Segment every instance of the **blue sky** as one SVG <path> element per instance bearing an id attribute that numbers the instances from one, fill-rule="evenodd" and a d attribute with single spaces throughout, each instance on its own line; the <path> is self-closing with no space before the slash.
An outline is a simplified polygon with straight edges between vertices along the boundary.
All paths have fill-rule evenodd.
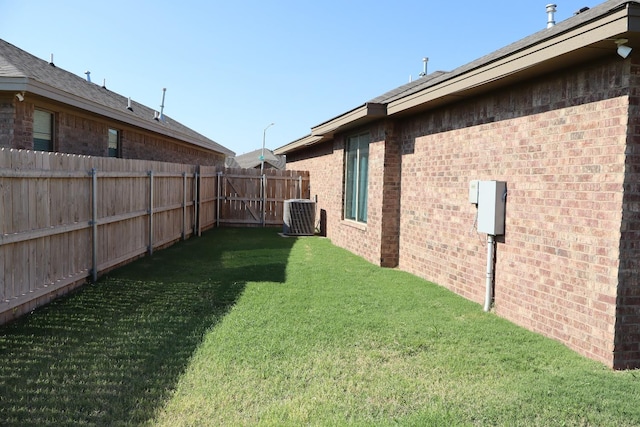
<path id="1" fill-rule="evenodd" d="M 160 109 L 163 88 L 167 88 L 164 113 L 239 154 L 261 148 L 264 128 L 273 123 L 266 133 L 266 147 L 274 149 L 310 133 L 310 128 L 360 105 L 373 98 L 418 77 L 423 68 L 422 57 L 429 57 L 428 71 L 451 70 L 547 27 L 546 0 L 463 0 L 444 2 L 409 0 L 330 0 L 316 1 L 294 0 L 172 1 L 120 0 L 102 1 L 0 0 L 0 37 L 38 57 L 47 60 L 53 52 L 56 66 L 83 77 L 86 70 L 90 70 L 93 81 L 101 84 L 105 78 L 107 88 L 153 108 Z M 558 0 L 556 23 L 566 19 L 583 6 L 593 7 L 601 2 L 592 0 Z"/>

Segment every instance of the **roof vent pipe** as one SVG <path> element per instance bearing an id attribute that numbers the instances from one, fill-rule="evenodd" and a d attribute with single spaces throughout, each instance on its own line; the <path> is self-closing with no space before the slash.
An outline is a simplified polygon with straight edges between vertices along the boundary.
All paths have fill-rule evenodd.
<path id="1" fill-rule="evenodd" d="M 49 64 L 53 66 L 55 66 L 54 61 L 54 56 L 52 52 L 50 55 L 50 60 Z"/>
<path id="2" fill-rule="evenodd" d="M 106 89 L 106 78 L 104 78 L 103 81 L 102 88 Z"/>
<path id="3" fill-rule="evenodd" d="M 163 113 L 165 97 L 166 92 L 166 88 L 164 88 L 162 89 L 163 93 L 162 98 L 162 102 L 160 106 L 160 111 L 159 118 L 160 120 L 164 120 L 164 116 Z"/>
<path id="4" fill-rule="evenodd" d="M 131 101 L 131 97 L 128 97 L 127 108 L 128 110 L 133 111 Z"/>
<path id="5" fill-rule="evenodd" d="M 557 5 L 555 4 L 547 4 L 546 6 L 547 18 L 547 28 L 551 28 L 556 25 L 554 13 L 555 15 Z"/>
<path id="6" fill-rule="evenodd" d="M 86 79 L 89 82 L 91 82 L 91 80 L 90 76 L 91 72 L 89 71 L 85 71 Z"/>
<path id="7" fill-rule="evenodd" d="M 421 77 L 423 77 L 427 75 L 427 64 L 429 59 L 428 57 L 424 57 L 423 60 L 423 71 L 418 75 Z"/>

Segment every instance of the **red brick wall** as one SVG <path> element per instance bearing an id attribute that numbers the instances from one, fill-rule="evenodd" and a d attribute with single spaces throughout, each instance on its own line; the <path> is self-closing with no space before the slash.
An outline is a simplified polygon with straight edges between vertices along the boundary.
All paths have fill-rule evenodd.
<path id="1" fill-rule="evenodd" d="M 507 181 L 506 234 L 496 246 L 495 306 L 498 314 L 526 327 L 562 341 L 585 355 L 611 363 L 615 313 L 619 227 L 621 210 L 625 129 L 622 123 L 626 109 L 626 97 L 612 100 L 416 138 L 414 153 L 403 158 L 403 186 L 400 267 L 435 282 L 479 303 L 483 301 L 486 256 L 485 237 L 474 230 L 475 207 L 468 203 L 468 184 L 471 179 L 494 179 Z M 586 115 L 598 125 L 585 124 Z"/>
<path id="2" fill-rule="evenodd" d="M 40 100 L 36 97 L 26 96 L 34 100 L 19 102 L 13 98 L 0 98 L 0 146 L 21 149 L 33 149 L 33 112 L 35 108 L 40 108 L 54 113 L 54 151 L 95 156 L 108 156 L 108 129 L 112 128 L 120 131 L 121 143 L 121 158 L 162 161 L 176 163 L 195 164 L 215 166 L 224 164 L 224 155 L 190 145 L 175 139 L 113 121 L 108 120 L 91 114 L 52 103 L 46 100 Z"/>
<path id="3" fill-rule="evenodd" d="M 614 351 L 615 358 L 614 363 L 616 368 L 640 367 L 640 282 L 638 272 L 640 272 L 640 124 L 640 99 L 637 88 L 640 88 L 640 66 L 636 63 L 631 66 L 630 79 L 631 95 L 629 101 L 628 138 L 627 142 L 625 171 L 623 207 L 620 248 L 619 283 L 617 302 L 616 336 Z"/>
<path id="4" fill-rule="evenodd" d="M 474 224 L 476 209 L 468 200 L 468 186 L 471 179 L 500 180 L 507 181 L 506 236 L 499 236 L 496 248 L 495 312 L 518 324 L 558 340 L 582 354 L 616 367 L 640 366 L 640 311 L 640 293 L 633 273 L 638 271 L 640 227 L 636 211 L 640 193 L 636 171 L 640 172 L 640 159 L 628 165 L 625 173 L 630 62 L 611 57 L 611 61 L 580 67 L 396 122 L 372 126 L 369 181 L 369 222 L 359 230 L 342 221 L 343 135 L 338 135 L 332 148 L 313 156 L 307 151 L 288 155 L 288 168 L 311 171 L 312 194 L 318 193 L 320 208 L 327 210 L 327 233 L 333 242 L 379 264 L 383 264 L 382 247 L 392 247 L 393 220 L 383 222 L 383 213 L 397 208 L 389 204 L 395 191 L 400 193 L 398 239 L 398 267 L 448 288 L 469 299 L 482 304 L 485 290 L 486 236 L 476 233 Z M 402 146 L 400 171 L 389 169 L 399 140 Z M 625 195 L 622 258 L 620 241 L 625 178 L 634 195 Z M 627 303 L 616 312 L 620 262 L 626 267 L 620 279 L 621 301 Z"/>
<path id="5" fill-rule="evenodd" d="M 223 165 L 225 159 L 223 154 L 217 154 L 207 150 L 201 149 L 164 138 L 155 137 L 147 133 L 142 133 L 129 129 L 125 129 L 121 134 L 121 157 L 133 159 L 141 159 L 161 161 L 168 161 L 176 163 L 193 164 L 197 164 L 210 166 Z M 106 132 L 104 146 L 107 147 Z"/>
<path id="6" fill-rule="evenodd" d="M 495 309 L 498 314 L 530 329 L 559 340 L 582 354 L 612 365 L 616 315 L 617 275 L 626 135 L 627 97 L 621 96 L 626 65 L 621 61 L 576 70 L 458 105 L 408 121 L 403 125 L 402 202 L 400 241 L 400 268 L 431 280 L 481 304 L 484 298 L 486 259 L 486 235 L 480 235 L 474 230 L 475 207 L 468 202 L 468 185 L 472 178 L 507 181 L 506 233 L 496 245 Z"/>
<path id="7" fill-rule="evenodd" d="M 10 148 L 14 137 L 15 108 L 14 107 L 13 102 L 7 95 L 6 97 L 0 96 L 0 147 Z"/>
<path id="8" fill-rule="evenodd" d="M 93 118 L 85 116 L 81 116 L 67 112 L 59 112 L 55 113 L 54 150 L 59 152 L 97 156 L 107 156 L 107 142 L 109 125 L 105 122 L 99 121 Z"/>
<path id="9" fill-rule="evenodd" d="M 401 167 L 402 163 L 401 150 L 401 143 L 395 127 L 392 122 L 387 122 L 386 125 L 384 139 L 384 172 L 383 180 L 384 184 L 383 197 L 380 206 L 383 220 L 381 226 L 381 256 L 380 265 L 387 267 L 397 267 L 399 262 L 399 240 L 401 205 L 401 194 L 402 186 Z"/>
<path id="10" fill-rule="evenodd" d="M 342 205 L 344 185 L 344 172 L 343 168 L 344 152 L 344 138 L 337 138 L 333 141 L 311 147 L 303 151 L 287 154 L 287 170 L 310 170 L 311 187 L 310 192 L 312 198 L 317 197 L 317 207 L 322 219 L 324 218 L 321 231 L 337 245 L 348 249 L 363 256 L 372 262 L 376 262 L 373 255 L 367 256 L 362 253 L 362 249 L 366 246 L 371 246 L 362 243 L 366 233 L 364 228 L 352 222 L 342 220 Z"/>
<path id="11" fill-rule="evenodd" d="M 322 215 L 326 213 L 326 235 L 337 245 L 353 252 L 378 265 L 393 267 L 397 266 L 398 250 L 399 198 L 392 199 L 399 194 L 399 162 L 400 144 L 390 145 L 385 140 L 393 131 L 392 124 L 381 123 L 368 129 L 371 139 L 369 150 L 369 169 L 367 223 L 363 224 L 343 219 L 344 167 L 344 153 L 345 141 L 349 136 L 361 133 L 362 129 L 355 130 L 351 133 L 337 137 L 333 142 L 329 142 L 287 155 L 287 168 L 294 170 L 309 170 L 311 178 L 311 197 L 318 196 L 318 207 Z M 390 163 L 385 169 L 385 161 L 395 152 L 394 163 Z"/>
<path id="12" fill-rule="evenodd" d="M 0 94 L 0 147 L 8 148 L 29 149 L 33 147 L 33 142 L 31 130 L 33 126 L 32 121 L 32 110 L 28 104 L 24 102 L 18 102 L 13 93 L 8 93 Z"/>

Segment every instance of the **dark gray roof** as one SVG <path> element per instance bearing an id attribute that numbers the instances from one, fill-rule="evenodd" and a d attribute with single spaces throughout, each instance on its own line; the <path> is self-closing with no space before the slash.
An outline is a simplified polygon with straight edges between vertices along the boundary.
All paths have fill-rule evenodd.
<path id="1" fill-rule="evenodd" d="M 252 169 L 260 166 L 261 162 L 260 157 L 262 153 L 262 149 L 260 149 L 231 158 L 227 158 L 225 165 L 229 168 L 235 168 Z M 265 164 L 269 164 L 274 168 L 281 170 L 285 169 L 286 161 L 286 157 L 282 155 L 275 155 L 272 151 L 265 148 L 264 153 L 264 160 Z"/>
<path id="2" fill-rule="evenodd" d="M 369 101 L 371 103 L 380 103 L 384 104 L 412 93 L 420 89 L 428 86 L 427 83 L 432 80 L 444 74 L 448 74 L 444 71 L 437 71 L 413 81 L 387 92 Z"/>
<path id="3" fill-rule="evenodd" d="M 460 75 L 514 53 L 529 46 L 556 36 L 580 25 L 596 19 L 610 11 L 622 8 L 628 4 L 640 4 L 640 1 L 620 0 L 610 0 L 576 14 L 550 28 L 545 28 L 533 34 L 482 57 L 448 72 L 438 71 L 401 86 L 375 98 L 368 102 L 385 104 L 420 91 L 421 90 Z"/>
<path id="4" fill-rule="evenodd" d="M 17 47 L 5 41 L 0 38 L 0 79 L 6 82 L 7 78 L 28 79 L 101 106 L 118 113 L 118 120 L 122 120 L 122 112 L 126 113 L 125 117 L 130 117 L 134 125 L 142 121 L 150 123 L 148 129 L 173 137 L 184 136 L 187 142 L 192 142 L 202 147 L 225 154 L 233 156 L 234 152 L 165 115 L 163 121 L 154 120 L 155 110 L 131 100 L 132 110 L 127 110 L 128 98 L 99 85 L 40 59 Z M 2 84 L 0 90 L 3 90 Z"/>

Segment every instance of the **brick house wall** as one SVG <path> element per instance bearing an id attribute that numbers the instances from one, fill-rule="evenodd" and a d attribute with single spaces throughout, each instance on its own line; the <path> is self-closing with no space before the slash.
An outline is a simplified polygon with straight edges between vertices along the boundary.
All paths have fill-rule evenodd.
<path id="1" fill-rule="evenodd" d="M 628 133 L 626 152 L 623 207 L 622 211 L 621 236 L 619 249 L 620 255 L 618 278 L 618 293 L 616 303 L 616 337 L 614 351 L 617 367 L 623 368 L 640 366 L 640 302 L 640 282 L 638 274 L 640 270 L 640 95 L 637 90 L 640 86 L 640 65 L 637 59 L 631 63 L 630 72 L 630 91 L 629 102 Z"/>
<path id="2" fill-rule="evenodd" d="M 631 75 L 637 89 L 637 66 L 613 57 L 606 61 L 584 65 L 396 121 L 378 122 L 369 127 L 371 136 L 367 225 L 354 226 L 342 220 L 344 142 L 350 134 L 336 135 L 330 150 L 331 141 L 323 144 L 325 154 L 311 155 L 310 149 L 287 154 L 288 168 L 310 170 L 312 194 L 318 194 L 319 208 L 327 211 L 327 236 L 338 246 L 344 247 L 376 264 L 394 266 L 393 250 L 400 268 L 443 286 L 468 299 L 481 303 L 485 297 L 486 237 L 475 231 L 476 207 L 467 200 L 470 179 L 502 180 L 507 182 L 506 234 L 496 239 L 495 312 L 521 326 L 558 340 L 579 353 L 617 368 L 640 367 L 640 296 L 637 280 L 640 227 L 637 217 L 639 147 L 627 148 L 627 126 L 629 111 L 633 111 L 630 142 L 638 143 L 637 97 L 629 98 Z M 626 151 L 634 155 L 625 165 Z"/>
<path id="3" fill-rule="evenodd" d="M 8 97 L 4 97 L 0 96 L 0 147 L 6 147 L 10 145 L 14 138 L 15 109 L 14 109 L 12 100 Z"/>
<path id="4" fill-rule="evenodd" d="M 400 143 L 390 144 L 386 142 L 393 138 L 393 123 L 381 123 L 369 129 L 358 129 L 347 135 L 338 136 L 332 141 L 314 146 L 300 152 L 294 152 L 287 155 L 287 165 L 295 164 L 291 169 L 312 171 L 311 197 L 318 196 L 318 205 L 322 217 L 327 218 L 322 232 L 337 245 L 360 255 L 372 263 L 388 267 L 395 267 L 398 263 L 398 248 L 399 200 Z M 346 139 L 350 135 L 369 130 L 371 141 L 369 149 L 368 216 L 366 225 L 343 219 L 344 168 L 343 164 Z"/>
<path id="5" fill-rule="evenodd" d="M 473 179 L 492 179 L 507 181 L 506 235 L 498 241 L 496 248 L 495 311 L 500 315 L 525 327 L 561 341 L 584 355 L 611 364 L 612 360 L 616 315 L 617 273 L 626 133 L 627 101 L 623 82 L 616 77 L 625 74 L 625 62 L 616 61 L 578 69 L 510 89 L 408 121 L 403 128 L 403 175 L 402 222 L 400 234 L 400 267 L 444 286 L 473 301 L 482 302 L 484 297 L 485 237 L 474 230 L 475 207 L 468 202 L 468 182 Z"/>
<path id="6" fill-rule="evenodd" d="M 14 98 L 0 98 L 0 147 L 32 150 L 33 146 L 33 114 L 35 107 L 54 113 L 54 151 L 72 154 L 96 156 L 108 156 L 108 129 L 117 129 L 120 133 L 120 157 L 125 158 L 213 166 L 224 165 L 225 155 L 191 145 L 176 139 L 94 115 L 83 111 L 62 106 L 45 100 L 16 102 Z"/>
<path id="7" fill-rule="evenodd" d="M 345 248 L 364 257 L 371 262 L 377 263 L 375 255 L 379 250 L 376 246 L 373 236 L 368 236 L 366 227 L 351 221 L 343 221 L 344 168 L 343 168 L 345 141 L 344 137 L 336 137 L 331 141 L 313 146 L 301 152 L 295 152 L 287 155 L 287 169 L 294 169 L 291 163 L 301 170 L 311 171 L 311 178 L 310 193 L 312 198 L 317 197 L 317 205 L 323 223 L 321 233 L 329 238 L 338 246 Z M 372 148 L 370 147 L 370 159 L 372 156 Z M 369 202 L 372 196 L 371 191 L 369 195 Z"/>

